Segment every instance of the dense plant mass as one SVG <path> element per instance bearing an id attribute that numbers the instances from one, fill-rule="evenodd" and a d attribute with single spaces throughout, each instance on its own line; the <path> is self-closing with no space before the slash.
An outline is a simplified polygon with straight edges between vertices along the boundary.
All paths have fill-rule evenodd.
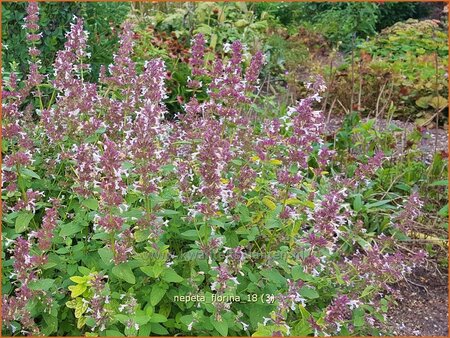
<path id="1" fill-rule="evenodd" d="M 400 130 L 392 126 L 384 133 L 373 127 L 377 120 L 360 121 L 356 113 L 349 114 L 335 138 L 330 138 L 321 102 L 326 86 L 323 78 L 317 75 L 307 83 L 305 96 L 294 105 L 261 114 L 260 74 L 267 60 L 261 50 L 251 54 L 239 40 L 229 41 L 216 55 L 202 32 L 193 35 L 187 58 L 178 50 L 162 51 L 182 63 L 186 76 L 177 92 L 179 105 L 173 105 L 165 84 L 178 74 L 169 74 L 162 58 L 141 59 L 147 51 L 135 50 L 136 27 L 125 21 L 111 65 L 100 67 L 98 81 L 92 81 L 87 31 L 82 18 L 74 18 L 62 49 L 57 52 L 50 72 L 41 66 L 39 5 L 29 2 L 24 24 L 30 61 L 25 74 L 9 72 L 3 76 L 2 116 L 2 333 L 6 335 L 136 336 L 171 335 L 271 336 L 276 335 L 376 335 L 384 333 L 385 314 L 397 295 L 391 285 L 404 277 L 428 255 L 424 249 L 400 250 L 397 244 L 410 238 L 428 217 L 424 212 L 437 213 L 438 225 L 447 217 L 445 186 L 446 156 L 437 152 L 428 164 L 424 163 L 417 147 L 422 137 L 419 131 L 409 137 L 408 149 L 397 150 L 393 134 Z M 168 40 L 176 41 L 178 37 L 155 35 L 153 43 Z"/>

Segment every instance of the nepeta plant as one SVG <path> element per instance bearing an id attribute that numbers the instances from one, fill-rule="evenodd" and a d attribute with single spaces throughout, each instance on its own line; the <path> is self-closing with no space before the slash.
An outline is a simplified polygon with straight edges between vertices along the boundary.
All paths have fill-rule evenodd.
<path id="1" fill-rule="evenodd" d="M 382 151 L 362 162 L 355 161 L 353 173 L 340 160 L 332 146 L 324 137 L 325 118 L 316 107 L 324 87 L 322 79 L 316 78 L 310 86 L 310 95 L 273 120 L 254 115 L 255 95 L 265 56 L 259 52 L 247 60 L 244 46 L 237 40 L 227 47 L 224 59 L 205 60 L 205 39 L 201 34 L 194 36 L 191 59 L 190 96 L 175 120 L 166 119 L 165 65 L 160 59 L 146 61 L 142 68 L 133 58 L 133 26 L 125 23 L 113 64 L 101 68 L 99 83 L 88 83 L 85 76 L 90 70 L 83 20 L 75 17 L 63 49 L 57 53 L 52 74 L 39 74 L 38 6 L 31 2 L 25 19 L 32 60 L 29 75 L 20 81 L 14 74 L 4 80 L 3 105 L 3 233 L 4 255 L 3 331 L 9 334 L 112 335 L 188 334 L 255 335 L 359 334 L 376 332 L 375 323 L 383 319 L 381 314 L 389 286 L 409 271 L 409 258 L 391 251 L 383 236 L 364 238 L 365 224 L 348 201 L 352 195 L 362 193 L 385 160 Z M 392 212 L 393 229 L 404 230 L 410 220 L 421 216 L 417 195 L 411 195 L 402 212 Z M 349 241 L 360 248 L 349 258 L 343 258 L 342 244 Z"/>

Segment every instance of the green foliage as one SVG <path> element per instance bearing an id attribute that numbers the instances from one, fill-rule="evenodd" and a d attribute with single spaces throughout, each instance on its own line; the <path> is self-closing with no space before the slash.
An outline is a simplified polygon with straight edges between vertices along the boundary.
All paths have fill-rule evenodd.
<path id="1" fill-rule="evenodd" d="M 397 22 L 402 21 L 409 19 L 421 19 L 426 17 L 432 11 L 433 7 L 440 7 L 441 3 L 434 3 L 436 4 L 421 2 L 386 2 L 379 6 L 379 18 L 376 24 L 377 32 L 385 28 L 393 25 Z"/>
<path id="2" fill-rule="evenodd" d="M 399 21 L 403 21 L 411 18 L 416 19 L 420 19 L 426 17 L 435 8 L 442 8 L 442 4 L 436 3 L 436 4 L 416 2 L 356 3 L 348 3 L 342 2 L 338 3 L 324 2 L 280 2 L 278 3 L 262 2 L 254 5 L 256 14 L 260 14 L 263 12 L 271 13 L 283 26 L 293 26 L 304 25 L 323 34 L 334 43 L 342 40 L 344 49 L 351 48 L 352 35 L 363 38 L 390 26 Z"/>
<path id="3" fill-rule="evenodd" d="M 117 30 L 129 11 L 130 3 L 78 2 L 65 2 L 59 3 L 49 2 L 40 4 L 40 17 L 39 22 L 40 30 L 43 34 L 42 44 L 38 47 L 41 51 L 43 71 L 50 71 L 56 52 L 63 47 L 65 40 L 65 34 L 69 29 L 74 15 L 85 19 L 85 27 L 90 33 L 89 42 L 94 79 L 98 74 L 100 64 L 109 64 L 112 60 L 112 51 L 117 48 Z M 3 49 L 2 65 L 7 73 L 13 69 L 24 75 L 27 71 L 28 49 L 25 38 L 26 34 L 22 28 L 24 22 L 26 2 L 2 2 L 2 44 L 7 46 L 8 50 Z"/>
<path id="4" fill-rule="evenodd" d="M 351 56 L 347 56 L 345 64 L 341 65 L 337 72 L 329 75 L 333 79 L 329 89 L 332 97 L 338 100 L 351 110 L 356 110 L 368 114 L 415 119 L 419 125 L 430 125 L 433 121 L 433 117 L 437 112 L 446 119 L 448 82 L 446 78 L 448 60 L 447 33 L 435 21 L 429 20 L 421 21 L 409 20 L 397 24 L 382 31 L 379 35 L 359 43 L 356 47 L 353 69 L 351 63 Z M 348 92 L 353 92 L 353 102 L 356 106 L 350 107 L 351 97 Z"/>

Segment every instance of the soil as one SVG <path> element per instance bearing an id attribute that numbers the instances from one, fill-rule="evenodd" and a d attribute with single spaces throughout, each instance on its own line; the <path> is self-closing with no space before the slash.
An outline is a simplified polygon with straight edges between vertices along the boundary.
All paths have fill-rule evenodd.
<path id="1" fill-rule="evenodd" d="M 415 269 L 411 275 L 406 280 L 399 283 L 395 286 L 403 299 L 397 301 L 397 305 L 389 310 L 387 317 L 387 329 L 392 335 L 399 336 L 448 336 L 448 275 L 440 273 L 437 269 L 430 271 L 422 267 Z"/>

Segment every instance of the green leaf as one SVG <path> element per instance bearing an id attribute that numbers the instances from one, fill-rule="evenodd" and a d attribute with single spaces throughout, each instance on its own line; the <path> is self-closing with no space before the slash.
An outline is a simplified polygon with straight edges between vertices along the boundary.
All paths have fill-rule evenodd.
<path id="1" fill-rule="evenodd" d="M 47 336 L 52 336 L 52 333 L 56 332 L 58 327 L 58 321 L 57 317 L 49 315 L 45 315 L 47 316 L 44 316 L 43 315 L 46 326 L 43 328 L 42 333 L 43 333 Z"/>
<path id="2" fill-rule="evenodd" d="M 430 102 L 432 98 L 431 96 L 423 96 L 425 97 L 421 97 L 415 101 L 416 105 L 420 107 L 421 108 L 427 108 L 430 104 Z"/>
<path id="3" fill-rule="evenodd" d="M 53 279 L 40 279 L 36 281 L 30 281 L 28 285 L 31 290 L 39 290 L 48 291 L 54 283 L 56 281 Z"/>
<path id="4" fill-rule="evenodd" d="M 362 199 L 360 194 L 358 194 L 357 196 L 356 194 L 353 204 L 353 209 L 356 211 L 362 210 L 361 209 L 363 205 Z"/>
<path id="5" fill-rule="evenodd" d="M 134 319 L 134 323 L 135 321 L 139 326 L 147 324 L 150 320 L 149 316 L 144 312 L 142 311 L 140 311 L 140 314 L 136 314 L 133 319 Z"/>
<path id="6" fill-rule="evenodd" d="M 138 336 L 142 336 L 146 337 L 150 336 L 152 326 L 153 325 L 149 323 L 142 326 L 140 326 Z"/>
<path id="7" fill-rule="evenodd" d="M 365 324 L 364 315 L 364 311 L 362 308 L 358 308 L 354 310 L 353 315 L 353 323 L 355 327 L 358 327 L 366 325 Z"/>
<path id="8" fill-rule="evenodd" d="M 438 211 L 438 215 L 442 217 L 447 217 L 448 215 L 448 204 L 447 204 Z"/>
<path id="9" fill-rule="evenodd" d="M 158 215 L 163 216 L 167 216 L 172 217 L 170 216 L 178 215 L 179 213 L 179 212 L 175 210 L 165 209 L 157 213 Z"/>
<path id="10" fill-rule="evenodd" d="M 158 278 L 159 276 L 162 272 L 164 268 L 163 266 L 155 265 L 151 266 L 147 266 L 141 267 L 140 268 L 144 273 L 150 277 L 154 278 Z"/>
<path id="11" fill-rule="evenodd" d="M 170 268 L 165 269 L 162 274 L 162 279 L 166 281 L 167 282 L 175 283 L 179 283 L 185 280 L 172 269 Z"/>
<path id="12" fill-rule="evenodd" d="M 436 181 L 430 184 L 430 186 L 448 186 L 448 180 L 438 180 L 440 181 Z"/>
<path id="13" fill-rule="evenodd" d="M 83 266 L 79 266 L 78 269 L 79 272 L 86 276 L 90 275 L 91 271 L 91 270 Z"/>
<path id="14" fill-rule="evenodd" d="M 151 326 L 151 332 L 155 333 L 159 335 L 165 336 L 169 335 L 169 333 L 167 329 L 163 326 L 160 324 L 156 323 L 152 323 Z"/>
<path id="15" fill-rule="evenodd" d="M 90 199 L 83 200 L 81 204 L 84 206 L 85 206 L 91 210 L 98 210 L 99 205 L 97 199 L 93 198 L 88 198 Z"/>
<path id="16" fill-rule="evenodd" d="M 225 321 L 224 320 L 220 321 L 216 321 L 213 315 L 209 318 L 211 319 L 211 323 L 216 330 L 218 331 L 221 336 L 227 336 L 228 332 L 228 323 Z"/>
<path id="17" fill-rule="evenodd" d="M 34 178 L 39 179 L 41 179 L 41 177 L 33 171 L 29 169 L 21 167 L 20 170 L 19 170 L 21 174 Z"/>
<path id="18" fill-rule="evenodd" d="M 166 293 L 168 288 L 166 284 L 155 284 L 152 288 L 152 290 L 150 296 L 150 302 L 152 306 L 154 306 L 158 304 L 164 296 Z"/>
<path id="19" fill-rule="evenodd" d="M 244 19 L 240 19 L 235 22 L 235 27 L 240 28 L 241 28 L 245 27 L 249 25 L 249 22 L 248 21 Z"/>
<path id="20" fill-rule="evenodd" d="M 112 273 L 117 277 L 131 284 L 135 284 L 136 280 L 131 268 L 128 263 L 123 263 L 121 264 L 112 268 Z"/>
<path id="21" fill-rule="evenodd" d="M 29 212 L 20 212 L 15 222 L 15 229 L 16 233 L 21 233 L 27 230 L 30 222 L 34 216 L 35 215 Z"/>
<path id="22" fill-rule="evenodd" d="M 252 337 L 267 337 L 272 336 L 273 330 L 272 325 L 264 325 L 260 323 L 258 323 L 258 325 L 257 329 L 252 335 Z"/>
<path id="23" fill-rule="evenodd" d="M 314 280 L 314 276 L 311 275 L 304 272 L 302 266 L 296 266 L 292 268 L 292 276 L 294 280 L 295 281 L 299 279 L 309 282 Z"/>
<path id="24" fill-rule="evenodd" d="M 164 316 L 160 314 L 155 313 L 153 314 L 152 314 L 149 321 L 152 323 L 157 323 L 166 322 L 167 320 L 168 319 Z"/>
<path id="25" fill-rule="evenodd" d="M 94 327 L 96 323 L 95 319 L 91 317 L 88 317 L 86 320 L 86 325 L 90 327 Z M 97 337 L 97 334 L 93 332 L 91 334 L 95 337 Z M 88 331 L 86 334 L 87 337 L 87 333 L 89 333 Z"/>
<path id="26" fill-rule="evenodd" d="M 366 207 L 368 209 L 373 209 L 387 204 L 392 201 L 388 200 L 381 200 L 383 201 L 378 201 L 373 203 L 367 204 Z"/>
<path id="27" fill-rule="evenodd" d="M 361 298 L 365 297 L 370 294 L 375 290 L 375 287 L 371 285 L 368 285 L 363 291 L 360 297 Z"/>
<path id="28" fill-rule="evenodd" d="M 319 298 L 319 295 L 317 291 L 311 288 L 307 287 L 302 287 L 299 292 L 300 294 L 306 298 L 310 299 L 314 299 Z"/>
<path id="29" fill-rule="evenodd" d="M 184 238 L 192 240 L 197 240 L 198 238 L 198 232 L 195 230 L 188 230 L 184 232 L 179 235 L 183 238 Z"/>
<path id="30" fill-rule="evenodd" d="M 271 269 L 269 270 L 265 270 L 261 272 L 261 275 L 265 277 L 268 280 L 278 285 L 285 285 L 286 283 L 286 279 L 275 269 Z"/>
<path id="31" fill-rule="evenodd" d="M 109 249 L 105 247 L 100 249 L 99 248 L 98 252 L 104 264 L 108 265 L 112 264 L 113 256 L 113 252 Z"/>
<path id="32" fill-rule="evenodd" d="M 59 234 L 62 237 L 67 237 L 77 233 L 81 231 L 82 230 L 82 226 L 78 223 L 74 222 L 69 222 L 71 223 L 61 225 L 61 229 L 62 228 Z"/>
<path id="33" fill-rule="evenodd" d="M 106 336 L 113 337 L 119 336 L 123 336 L 125 335 L 120 332 L 116 330 L 106 330 Z"/>

